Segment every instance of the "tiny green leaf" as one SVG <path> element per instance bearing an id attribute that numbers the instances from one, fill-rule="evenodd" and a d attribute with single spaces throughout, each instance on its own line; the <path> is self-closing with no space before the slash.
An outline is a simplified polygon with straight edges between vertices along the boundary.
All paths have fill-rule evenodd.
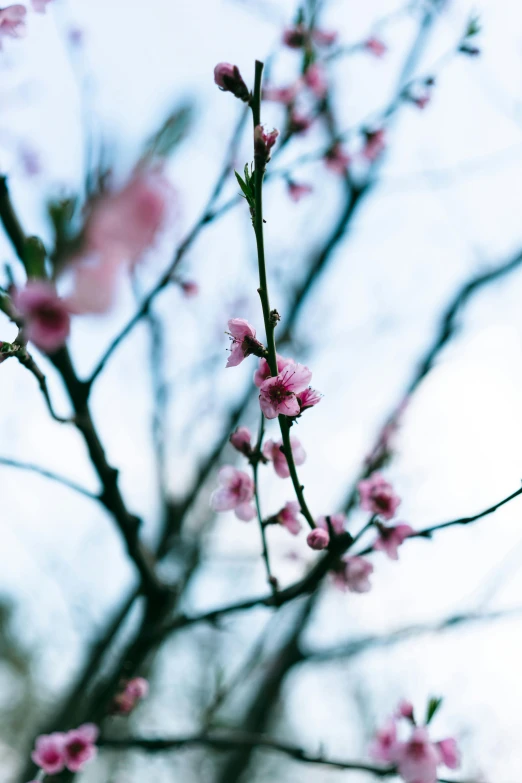
<path id="1" fill-rule="evenodd" d="M 441 705 L 443 700 L 442 697 L 431 697 L 428 703 L 427 711 L 426 716 L 426 725 L 428 725 L 431 721 L 437 712 Z"/>

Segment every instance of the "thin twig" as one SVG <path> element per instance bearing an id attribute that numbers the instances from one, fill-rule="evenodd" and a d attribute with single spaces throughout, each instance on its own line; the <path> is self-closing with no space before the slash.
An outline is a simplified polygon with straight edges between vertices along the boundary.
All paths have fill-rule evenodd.
<path id="1" fill-rule="evenodd" d="M 9 458 L 4 457 L 0 457 L 0 465 L 16 468 L 25 471 L 33 472 L 43 477 L 61 484 L 90 499 L 101 502 L 100 496 L 64 476 L 37 465 L 30 463 L 23 462 Z"/>

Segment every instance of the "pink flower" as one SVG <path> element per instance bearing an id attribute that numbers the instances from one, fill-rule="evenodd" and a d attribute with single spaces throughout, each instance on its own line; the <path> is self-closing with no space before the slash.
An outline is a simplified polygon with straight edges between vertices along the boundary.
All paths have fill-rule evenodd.
<path id="1" fill-rule="evenodd" d="M 314 42 L 319 46 L 331 46 L 336 42 L 338 35 L 336 31 L 327 31 L 318 29 L 314 29 L 312 35 Z"/>
<path id="2" fill-rule="evenodd" d="M 439 755 L 435 746 L 430 742 L 427 729 L 423 727 L 418 727 L 413 730 L 410 740 L 400 744 L 397 756 L 398 770 L 405 783 L 436 783 L 437 775 L 437 766 L 439 762 Z"/>
<path id="3" fill-rule="evenodd" d="M 365 140 L 362 152 L 363 157 L 369 162 L 374 162 L 383 152 L 386 146 L 385 137 L 385 133 L 383 129 L 365 132 Z"/>
<path id="4" fill-rule="evenodd" d="M 244 359 L 253 353 L 257 355 L 265 350 L 256 337 L 256 332 L 253 326 L 244 319 L 240 318 L 235 318 L 228 321 L 229 332 L 232 342 L 231 352 L 227 362 L 226 367 L 231 367 L 239 365 Z"/>
<path id="5" fill-rule="evenodd" d="M 68 769 L 73 772 L 77 772 L 82 770 L 85 764 L 94 759 L 97 753 L 97 749 L 95 743 L 98 736 L 98 727 L 91 723 L 86 723 L 76 729 L 70 731 L 65 735 L 64 746 L 64 752 L 65 762 Z"/>
<path id="6" fill-rule="evenodd" d="M 313 192 L 312 186 L 305 184 L 300 184 L 290 180 L 288 183 L 288 191 L 291 199 L 295 202 L 299 202 L 301 198 Z"/>
<path id="7" fill-rule="evenodd" d="M 47 5 L 53 0 L 32 0 L 32 6 L 34 11 L 38 13 L 45 13 Z"/>
<path id="8" fill-rule="evenodd" d="M 321 99 L 324 98 L 328 90 L 328 85 L 324 69 L 319 63 L 314 63 L 309 66 L 305 73 L 303 78 L 305 83 L 317 98 Z"/>
<path id="9" fill-rule="evenodd" d="M 307 539 L 307 544 L 311 549 L 319 551 L 325 549 L 329 545 L 330 539 L 328 532 L 326 530 L 319 528 L 315 528 L 308 534 Z"/>
<path id="10" fill-rule="evenodd" d="M 296 134 L 303 133 L 307 131 L 311 126 L 314 119 L 296 111 L 292 111 L 289 118 L 289 132 Z"/>
<path id="11" fill-rule="evenodd" d="M 381 40 L 376 37 L 372 36 L 365 41 L 363 45 L 365 49 L 376 57 L 379 58 L 383 57 L 387 51 L 387 47 Z"/>
<path id="12" fill-rule="evenodd" d="M 398 705 L 396 713 L 397 718 L 405 718 L 408 720 L 412 721 L 414 716 L 414 708 L 411 702 L 405 700 L 401 700 Z"/>
<path id="13" fill-rule="evenodd" d="M 127 682 L 125 687 L 125 691 L 136 700 L 140 700 L 144 699 L 148 695 L 149 689 L 149 683 L 145 678 L 141 677 L 135 677 Z"/>
<path id="14" fill-rule="evenodd" d="M 159 171 L 139 170 L 120 191 L 101 196 L 94 204 L 87 220 L 85 233 L 87 252 L 99 253 L 103 256 L 118 257 L 132 264 L 136 263 L 154 241 L 165 221 L 168 203 L 172 195 L 172 188 Z"/>
<path id="15" fill-rule="evenodd" d="M 297 395 L 301 413 L 305 410 L 314 406 L 319 403 L 323 396 L 318 392 L 310 387 L 309 387 Z"/>
<path id="16" fill-rule="evenodd" d="M 447 738 L 436 743 L 437 750 L 438 749 L 441 761 L 445 766 L 451 769 L 457 769 L 460 765 L 460 755 L 456 740 L 453 738 Z"/>
<path id="17" fill-rule="evenodd" d="M 122 264 L 121 256 L 108 253 L 104 255 L 96 254 L 73 260 L 70 265 L 72 269 L 73 283 L 73 289 L 70 295 L 65 300 L 71 313 L 78 314 L 94 313 L 99 314 L 106 313 L 114 304 L 118 279 Z"/>
<path id="18" fill-rule="evenodd" d="M 65 766 L 65 756 L 64 752 L 65 734 L 61 733 L 53 733 L 49 735 L 42 735 L 37 738 L 35 745 L 35 749 L 31 755 L 33 762 L 50 775 L 56 774 L 62 771 Z"/>
<path id="19" fill-rule="evenodd" d="M 41 280 L 29 280 L 22 291 L 17 291 L 14 297 L 14 303 L 24 322 L 24 329 L 26 337 L 45 353 L 53 353 L 64 345 L 70 331 L 70 318 L 68 306 L 58 295 L 54 287 L 51 283 Z"/>
<path id="20" fill-rule="evenodd" d="M 351 158 L 343 149 L 341 143 L 335 143 L 327 152 L 324 158 L 326 166 L 333 172 L 341 175 L 346 172 L 351 162 Z"/>
<path id="21" fill-rule="evenodd" d="M 222 91 L 229 91 L 236 97 L 247 102 L 250 98 L 250 94 L 237 66 L 224 62 L 216 65 L 214 69 L 214 81 Z"/>
<path id="22" fill-rule="evenodd" d="M 301 48 L 308 40 L 308 31 L 304 25 L 300 24 L 286 29 L 283 34 L 283 43 L 290 48 Z"/>
<path id="23" fill-rule="evenodd" d="M 186 298 L 191 298 L 196 297 L 199 293 L 199 287 L 197 283 L 193 281 L 185 281 L 181 283 L 181 287 L 182 291 Z"/>
<path id="24" fill-rule="evenodd" d="M 257 387 L 260 388 L 264 381 L 271 376 L 270 368 L 266 359 L 260 358 L 259 366 L 254 375 L 254 382 Z M 277 355 L 277 365 L 278 373 L 281 373 L 284 368 L 289 364 L 292 363 L 292 360 Z"/>
<path id="25" fill-rule="evenodd" d="M 288 106 L 292 104 L 295 100 L 299 91 L 300 85 L 299 81 L 286 87 L 277 88 L 266 85 L 263 89 L 263 99 L 269 101 L 283 104 L 283 105 Z"/>
<path id="26" fill-rule="evenodd" d="M 378 473 L 373 473 L 367 480 L 361 480 L 358 484 L 358 488 L 360 499 L 360 505 L 362 509 L 378 515 L 388 520 L 394 516 L 397 508 L 401 502 L 399 497 L 394 494 L 392 486 Z"/>
<path id="27" fill-rule="evenodd" d="M 383 551 L 391 560 L 398 560 L 398 547 L 403 543 L 405 539 L 413 534 L 414 530 L 407 524 L 401 523 L 395 526 L 390 526 L 378 525 L 379 535 L 373 546 L 374 549 Z"/>
<path id="28" fill-rule="evenodd" d="M 282 440 L 275 442 L 271 440 L 267 440 L 264 445 L 263 450 L 263 454 L 267 460 L 272 461 L 277 475 L 281 478 L 288 478 L 290 475 L 287 459 L 282 450 Z M 290 440 L 294 462 L 297 466 L 303 464 L 306 459 L 306 454 L 299 440 L 292 436 Z"/>
<path id="29" fill-rule="evenodd" d="M 149 689 L 148 681 L 144 678 L 140 677 L 136 677 L 127 682 L 122 692 L 118 693 L 114 699 L 113 708 L 114 712 L 121 715 L 127 715 L 134 709 L 138 702 L 147 696 Z"/>
<path id="30" fill-rule="evenodd" d="M 357 593 L 363 593 L 368 592 L 371 588 L 371 584 L 368 578 L 374 569 L 372 564 L 363 558 L 358 556 L 349 556 L 343 559 L 343 560 L 340 568 L 334 572 L 334 580 L 337 586 L 342 589 Z"/>
<path id="31" fill-rule="evenodd" d="M 219 512 L 234 510 L 237 517 L 243 521 L 249 521 L 254 518 L 256 513 L 251 501 L 254 495 L 254 485 L 252 479 L 245 473 L 231 466 L 224 466 L 219 470 L 218 478 L 220 486 L 212 493 L 210 500 L 211 507 L 214 511 Z"/>
<path id="32" fill-rule="evenodd" d="M 300 412 L 300 406 L 296 395 L 307 387 L 313 374 L 306 366 L 291 362 L 277 376 L 271 377 L 264 381 L 260 388 L 260 406 L 266 418 L 272 419 L 278 415 L 297 416 Z"/>
<path id="33" fill-rule="evenodd" d="M 252 451 L 252 446 L 251 442 L 252 436 L 249 429 L 247 427 L 241 426 L 234 431 L 230 437 L 230 442 L 235 449 L 246 456 L 250 455 Z"/>
<path id="34" fill-rule="evenodd" d="M 415 97 L 412 97 L 412 101 L 418 108 L 422 110 L 428 105 L 431 100 L 431 97 L 430 93 L 426 93 Z"/>
<path id="35" fill-rule="evenodd" d="M 25 19 L 27 11 L 23 5 L 15 4 L 6 7 L 0 10 L 0 49 L 1 47 L 1 38 L 7 36 L 15 38 L 19 38 L 24 36 L 26 32 Z"/>
<path id="36" fill-rule="evenodd" d="M 256 159 L 260 159 L 265 165 L 270 159 L 271 151 L 279 135 L 279 131 L 277 129 L 267 130 L 261 125 L 257 125 L 254 130 L 254 155 Z"/>
<path id="37" fill-rule="evenodd" d="M 383 728 L 379 730 L 369 748 L 369 755 L 375 760 L 388 763 L 395 763 L 397 759 L 399 748 L 399 744 L 397 738 L 397 729 L 394 721 L 390 719 Z"/>
<path id="38" fill-rule="evenodd" d="M 337 513 L 335 514 L 329 515 L 330 524 L 335 534 L 339 535 L 343 533 L 345 529 L 345 525 L 346 519 L 345 515 L 341 513 Z M 326 516 L 319 516 L 316 521 L 317 527 L 329 532 L 329 529 Z"/>
<path id="39" fill-rule="evenodd" d="M 292 535 L 297 535 L 301 528 L 301 523 L 299 519 L 300 508 L 298 503 L 295 501 L 291 501 L 286 503 L 284 507 L 280 510 L 276 516 L 277 522 L 287 529 Z"/>

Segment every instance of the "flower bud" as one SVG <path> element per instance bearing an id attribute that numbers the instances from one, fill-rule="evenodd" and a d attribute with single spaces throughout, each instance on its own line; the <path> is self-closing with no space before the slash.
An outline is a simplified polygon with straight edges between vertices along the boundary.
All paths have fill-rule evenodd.
<path id="1" fill-rule="evenodd" d="M 219 63 L 214 70 L 214 81 L 222 91 L 228 91 L 234 94 L 234 96 L 246 102 L 250 101 L 250 94 L 237 66 L 227 63 Z"/>
<path id="2" fill-rule="evenodd" d="M 254 151 L 256 160 L 259 160 L 262 164 L 266 164 L 270 159 L 271 150 L 274 145 L 279 134 L 279 130 L 275 129 L 267 132 L 262 125 L 256 125 L 254 132 Z"/>
<path id="3" fill-rule="evenodd" d="M 330 540 L 329 535 L 326 531 L 320 528 L 315 528 L 308 534 L 307 539 L 307 544 L 311 549 L 319 551 L 325 549 L 328 545 Z"/>

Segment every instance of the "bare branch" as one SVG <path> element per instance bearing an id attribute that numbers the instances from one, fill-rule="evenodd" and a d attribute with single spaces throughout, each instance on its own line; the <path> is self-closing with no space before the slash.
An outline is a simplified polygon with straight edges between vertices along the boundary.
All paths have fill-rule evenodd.
<path id="1" fill-rule="evenodd" d="M 101 503 L 100 496 L 64 476 L 37 465 L 16 460 L 0 456 L 0 465 L 11 467 L 26 471 L 33 472 L 43 477 L 59 483 L 88 498 Z"/>

